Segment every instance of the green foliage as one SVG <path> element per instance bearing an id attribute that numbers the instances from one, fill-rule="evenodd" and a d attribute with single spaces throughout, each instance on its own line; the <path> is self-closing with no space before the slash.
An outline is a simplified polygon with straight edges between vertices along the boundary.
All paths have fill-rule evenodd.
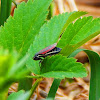
<path id="1" fill-rule="evenodd" d="M 36 81 L 30 90 L 25 92 L 26 91 L 20 90 L 19 92 L 13 93 L 9 96 L 7 100 L 29 100 L 32 95 L 34 92 L 36 88 L 42 80 L 41 78 L 37 80 Z"/>
<path id="2" fill-rule="evenodd" d="M 12 52 L 15 48 L 19 54 L 19 58 L 24 57 L 30 45 L 34 39 L 35 35 L 38 34 L 39 31 L 41 26 L 43 25 L 44 21 L 46 18 L 48 12 L 47 10 L 52 0 L 46 1 L 47 0 L 42 0 L 40 3 L 40 0 L 35 0 L 33 3 L 33 0 L 30 0 L 26 3 L 24 2 L 20 4 L 14 12 L 14 16 L 12 17 L 10 16 L 7 21 L 4 25 L 4 27 L 1 27 L 0 30 L 0 47 L 3 47 L 5 49 L 9 49 L 10 52 Z M 9 81 L 11 81 L 9 85 L 10 86 L 13 81 L 17 81 L 17 79 L 24 78 L 26 74 L 27 73 L 29 72 L 27 68 L 24 66 L 22 65 L 25 65 L 26 60 L 24 60 L 28 57 L 26 57 L 24 58 L 18 62 L 14 63 L 15 64 L 10 67 L 12 67 L 6 74 L 7 80 L 3 80 L 3 82 L 1 82 L 2 87 L 2 88 L 8 88 L 6 87 L 5 86 L 5 84 L 4 85 L 2 83 L 6 83 Z M 2 70 L 4 71 L 3 68 Z M 5 71 L 7 71 L 6 69 Z"/>
<path id="3" fill-rule="evenodd" d="M 91 68 L 91 72 L 90 85 L 89 98 L 89 100 L 99 100 L 100 98 L 100 84 L 99 86 L 100 82 L 100 56 L 96 53 L 92 51 L 83 49 L 78 49 L 72 53 L 69 57 L 74 57 L 78 52 L 83 51 L 86 53 L 88 54 L 86 55 L 88 55 Z"/>
<path id="4" fill-rule="evenodd" d="M 72 12 L 70 13 L 64 13 L 60 15 L 56 16 L 53 17 L 50 21 L 43 25 L 43 26 L 40 30 L 39 34 L 37 35 L 36 36 L 34 40 L 32 45 L 30 47 L 28 51 L 29 57 L 28 61 L 27 62 L 27 66 L 32 72 L 36 74 L 40 74 L 40 72 L 39 61 L 33 61 L 32 57 L 39 51 L 52 44 L 56 43 L 59 39 L 59 38 L 62 33 L 66 28 L 68 24 L 74 20 L 76 18 L 80 17 L 82 15 L 87 14 L 84 12 Z M 76 15 L 74 18 L 75 13 Z"/>
<path id="5" fill-rule="evenodd" d="M 0 25 L 3 25 L 6 20 L 9 16 L 11 11 L 11 6 L 12 0 L 1 0 L 0 15 Z"/>
<path id="6" fill-rule="evenodd" d="M 7 74 L 9 71 L 9 70 L 16 61 L 17 55 L 14 53 L 10 54 L 7 50 L 0 49 L 0 98 L 1 100 L 5 100 L 6 99 L 7 91 L 8 87 L 11 85 L 12 81 L 10 79 L 8 82 L 7 77 L 8 77 Z M 12 55 L 13 54 L 15 55 Z"/>
<path id="7" fill-rule="evenodd" d="M 8 71 L 16 61 L 17 57 L 16 53 L 14 52 L 13 51 L 13 55 L 9 54 L 9 53 L 6 49 L 5 51 L 2 49 L 0 49 L 0 77 L 2 77 L 6 76 Z M 15 59 L 14 60 L 14 58 L 15 58 Z"/>
<path id="8" fill-rule="evenodd" d="M 25 67 L 25 63 L 28 57 L 28 56 L 23 57 L 19 62 L 18 60 L 19 54 L 18 56 L 17 52 L 14 51 L 9 53 L 9 52 L 8 50 L 0 49 L 0 98 L 1 100 L 5 100 L 5 99 L 7 96 L 7 91 L 9 87 L 13 82 L 17 82 L 20 78 L 21 79 L 25 77 L 28 72 L 29 74 L 29 70 L 27 69 L 26 71 L 24 67 Z"/>
<path id="9" fill-rule="evenodd" d="M 30 71 L 28 70 L 24 70 L 25 65 L 24 67 L 26 61 L 28 57 L 29 56 L 26 56 L 22 59 L 20 61 L 16 61 L 18 60 L 18 54 L 15 52 L 9 53 L 8 51 L 0 50 L 0 92 L 4 91 L 8 86 L 9 88 L 9 84 L 10 85 L 14 82 L 21 78 L 23 78 L 23 75 L 25 78 L 25 75 Z"/>
<path id="10" fill-rule="evenodd" d="M 18 90 L 19 92 L 19 90 L 23 90 L 27 91 L 31 89 L 32 87 L 33 79 L 30 79 L 26 77 L 24 78 L 23 79 L 19 81 Z M 23 68 L 26 70 L 28 69 Z M 27 86 L 27 84 L 28 84 L 28 85 Z"/>
<path id="11" fill-rule="evenodd" d="M 57 90 L 59 85 L 60 85 L 61 79 L 54 79 L 54 80 L 50 89 L 47 97 L 46 100 L 54 100 L 56 93 Z"/>
<path id="12" fill-rule="evenodd" d="M 80 17 L 74 24 L 72 23 L 68 26 L 66 30 L 63 34 L 59 42 L 58 43 L 58 47 L 63 48 L 61 52 L 61 54 L 68 56 L 69 55 L 77 48 L 81 46 L 81 45 L 85 43 L 89 40 L 92 39 L 92 38 L 100 33 L 100 18 L 97 18 L 93 20 L 94 19 L 90 16 L 91 17 L 84 17 L 81 19 Z"/>
<path id="13" fill-rule="evenodd" d="M 51 78 L 49 77 L 64 79 L 66 77 L 70 78 L 75 77 L 86 77 L 87 76 L 85 68 L 83 67 L 81 63 L 76 62 L 76 59 L 72 58 L 68 58 L 60 55 L 56 55 L 54 56 L 53 56 L 49 58 L 47 56 L 47 58 L 43 60 L 41 67 L 41 72 L 40 70 L 41 74 L 40 75 L 44 77 L 46 77 Z"/>
<path id="14" fill-rule="evenodd" d="M 19 79 L 19 78 L 23 78 L 23 75 L 29 72 L 29 70 L 27 69 L 25 69 L 25 64 L 27 60 L 28 56 L 26 54 L 26 56 L 22 58 L 22 59 L 17 62 L 16 61 L 16 65 L 15 63 L 9 71 L 8 75 L 7 76 L 14 78 L 15 78 L 15 77 Z"/>
<path id="15" fill-rule="evenodd" d="M 8 53 L 10 52 L 6 50 L 0 49 L 0 78 L 5 78 L 7 75 L 9 71 L 16 62 L 18 57 L 18 56 L 16 52 Z"/>
<path id="16" fill-rule="evenodd" d="M 96 53 L 92 51 L 86 50 L 85 51 L 88 55 L 90 61 L 91 69 L 91 73 L 90 86 L 89 96 L 89 100 L 99 100 L 100 98 L 100 56 Z"/>
<path id="17" fill-rule="evenodd" d="M 7 100 L 29 100 L 30 92 L 28 91 L 26 92 L 22 90 L 18 91 L 20 92 L 15 92 L 10 95 Z"/>
<path id="18" fill-rule="evenodd" d="M 21 100 L 25 100 L 29 99 L 32 94 L 33 93 L 40 82 L 41 81 L 40 77 L 48 77 L 59 78 L 60 80 L 55 81 L 55 79 L 53 84 L 57 86 L 56 87 L 51 89 L 50 91 L 51 95 L 48 95 L 54 97 L 58 86 L 59 86 L 60 82 L 61 78 L 62 79 L 66 77 L 72 78 L 73 77 L 85 77 L 86 75 L 86 71 L 82 64 L 77 62 L 74 58 L 67 58 L 74 50 L 95 36 L 99 34 L 100 30 L 100 18 L 97 18 L 93 20 L 92 17 L 88 17 L 78 18 L 81 16 L 87 13 L 85 12 L 78 12 L 64 13 L 60 15 L 54 17 L 49 21 L 44 24 L 48 12 L 47 10 L 52 0 L 41 0 L 28 0 L 27 4 L 26 2 L 21 3 L 15 11 L 14 16 L 12 17 L 10 16 L 4 26 L 0 27 L 0 48 L 2 47 L 5 49 L 0 51 L 0 98 L 4 96 L 6 93 L 10 85 L 14 82 L 18 81 L 26 76 L 27 73 L 29 73 L 29 70 L 35 74 L 37 78 L 39 78 L 33 86 L 28 92 L 20 91 L 16 93 L 11 94 L 8 98 L 8 100 L 12 100 L 16 98 L 16 100 L 21 99 Z M 60 55 L 55 55 L 51 57 L 49 57 L 45 58 L 42 62 L 40 67 L 39 65 L 39 61 L 33 61 L 32 57 L 39 51 L 50 45 L 56 43 L 58 43 L 58 47 L 62 48 L 61 54 L 64 56 Z M 92 70 L 95 74 L 93 78 L 95 78 L 95 79 L 91 81 L 95 82 L 90 86 L 95 86 L 94 90 L 92 90 L 96 92 L 100 90 L 97 88 L 99 81 L 99 67 L 98 68 L 98 70 L 95 68 L 94 72 L 92 68 Z M 98 63 L 100 59 L 97 55 L 93 56 L 94 53 L 89 53 L 90 62 L 94 67 L 99 66 L 100 66 L 100 63 Z M 27 50 L 28 52 L 28 57 L 26 54 Z M 17 53 L 13 51 L 16 49 Z M 25 65 L 25 63 L 27 65 L 27 69 Z M 52 92 L 52 89 L 54 89 L 54 92 Z M 5 51 L 6 49 L 10 52 Z M 58 84 L 57 84 L 54 82 L 58 82 Z M 73 20 L 78 19 L 75 21 Z"/>
<path id="19" fill-rule="evenodd" d="M 90 84 L 89 99 L 90 100 L 99 100 L 100 98 L 100 94 L 99 96 L 100 92 L 100 84 L 99 86 L 100 82 L 100 56 L 96 53 L 92 51 L 83 49 L 78 49 L 74 51 L 69 57 L 70 58 L 71 57 L 75 57 L 75 55 L 81 51 L 85 51 L 83 52 L 87 53 L 88 57 L 89 57 L 89 61 L 91 66 L 91 73 Z M 59 86 L 61 80 L 59 79 L 54 79 L 53 83 L 50 89 L 48 96 L 46 100 L 49 100 L 50 97 L 50 100 L 53 100 L 55 98 L 55 94 L 57 90 L 57 89 Z"/>
<path id="20" fill-rule="evenodd" d="M 19 5 L 17 9 L 16 9 L 13 17 L 10 16 L 7 21 L 8 22 L 4 24 L 4 27 L 1 27 L 0 32 L 0 46 L 4 46 L 2 47 L 9 49 L 10 51 L 14 49 L 16 49 L 19 54 L 24 56 L 33 40 L 34 40 L 35 35 L 38 34 L 39 31 L 41 26 L 43 25 L 44 21 L 46 18 L 48 12 L 47 11 L 48 8 L 52 0 L 41 0 L 41 3 L 40 0 L 34 0 L 34 3 L 33 0 L 29 0 L 27 3 L 23 2 Z"/>

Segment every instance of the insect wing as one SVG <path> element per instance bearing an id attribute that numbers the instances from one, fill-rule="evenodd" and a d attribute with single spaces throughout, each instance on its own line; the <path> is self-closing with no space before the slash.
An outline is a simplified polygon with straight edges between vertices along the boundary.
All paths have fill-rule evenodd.
<path id="1" fill-rule="evenodd" d="M 54 44 L 47 47 L 38 52 L 37 54 L 45 54 L 50 51 L 56 47 L 57 43 L 54 43 Z"/>
<path id="2" fill-rule="evenodd" d="M 49 52 L 45 54 L 45 57 L 49 55 L 51 55 L 58 54 L 61 50 L 61 48 L 55 47 L 54 49 Z"/>

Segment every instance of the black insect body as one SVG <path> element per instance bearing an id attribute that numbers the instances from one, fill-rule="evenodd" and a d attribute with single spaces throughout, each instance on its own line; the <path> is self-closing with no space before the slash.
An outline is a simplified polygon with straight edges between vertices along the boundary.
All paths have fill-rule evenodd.
<path id="1" fill-rule="evenodd" d="M 57 43 L 53 43 L 55 44 L 49 46 L 44 49 L 43 49 L 37 53 L 35 55 L 33 58 L 33 60 L 42 60 L 42 58 L 44 58 L 48 56 L 55 55 L 53 54 L 58 54 L 61 50 L 61 48 L 56 47 Z"/>

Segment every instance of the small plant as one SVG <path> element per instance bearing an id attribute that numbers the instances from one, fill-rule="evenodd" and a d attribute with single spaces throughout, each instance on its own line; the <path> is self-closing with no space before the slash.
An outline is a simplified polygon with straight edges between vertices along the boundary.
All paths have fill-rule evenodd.
<path id="1" fill-rule="evenodd" d="M 48 8 L 52 0 L 33 0 L 28 0 L 28 2 L 27 3 L 23 2 L 15 9 L 14 16 L 10 16 L 4 24 L 4 26 L 1 26 L 0 31 L 0 47 L 4 49 L 0 49 L 0 99 L 5 100 L 7 97 L 8 89 L 12 83 L 19 82 L 18 92 L 10 94 L 10 96 L 8 96 L 8 100 L 18 100 L 20 97 L 20 100 L 28 100 L 34 92 L 39 83 L 41 82 L 43 78 L 50 78 L 50 77 L 54 78 L 54 82 L 53 82 L 50 90 L 46 99 L 53 100 L 54 100 L 57 89 L 59 86 L 61 80 L 65 78 L 82 77 L 86 77 L 87 75 L 86 70 L 81 63 L 75 61 L 77 60 L 73 58 L 78 52 L 82 51 L 82 50 L 86 52 L 89 58 L 91 66 L 91 71 L 90 92 L 89 99 L 92 100 L 99 100 L 100 98 L 100 85 L 99 87 L 100 81 L 100 77 L 99 73 L 100 69 L 100 56 L 96 53 L 92 51 L 81 49 L 76 49 L 78 48 L 89 40 L 96 36 L 100 33 L 100 18 L 93 19 L 92 16 L 86 17 L 80 17 L 83 15 L 87 14 L 86 12 L 78 11 L 79 12 L 64 13 L 60 15 L 56 16 L 55 16 L 48 21 L 46 19 L 48 12 Z M 53 44 L 57 42 L 57 47 L 62 49 L 59 53 L 50 57 L 51 56 L 45 57 L 42 61 L 40 65 L 39 66 L 39 61 L 37 61 L 33 60 L 33 56 L 38 52 L 43 49 Z M 37 79 L 36 82 L 35 82 L 32 87 L 32 82 L 31 78 L 33 78 Z M 31 76 L 30 74 L 31 72 L 35 74 L 35 76 Z"/>

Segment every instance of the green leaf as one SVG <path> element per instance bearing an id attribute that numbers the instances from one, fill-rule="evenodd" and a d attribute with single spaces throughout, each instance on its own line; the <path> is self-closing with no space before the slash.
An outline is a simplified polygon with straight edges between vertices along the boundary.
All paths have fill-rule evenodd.
<path id="1" fill-rule="evenodd" d="M 90 86 L 89 99 L 90 100 L 99 100 L 100 98 L 100 56 L 96 53 L 92 51 L 86 50 L 85 51 L 88 55 L 91 67 L 91 73 Z"/>
<path id="2" fill-rule="evenodd" d="M 16 49 L 18 53 L 20 53 L 21 58 L 25 55 L 30 45 L 33 41 L 35 37 L 35 35 L 39 33 L 40 27 L 43 25 L 44 21 L 45 20 L 48 13 L 48 11 L 47 10 L 52 0 L 41 0 L 41 3 L 40 0 L 34 0 L 34 3 L 33 0 L 28 0 L 28 2 L 27 3 L 23 2 L 19 5 L 18 5 L 16 10 L 14 12 L 14 16 L 12 17 L 10 16 L 7 21 L 8 22 L 4 24 L 4 27 L 1 27 L 0 30 L 0 47 L 6 48 L 10 50 L 11 52 L 14 49 Z M 25 76 L 28 70 L 27 68 L 26 70 L 26 67 L 21 65 L 21 66 L 18 65 L 17 67 L 15 65 L 13 68 L 14 72 L 13 70 L 12 73 L 9 74 L 14 74 L 13 76 L 15 79 L 15 77 L 19 79 L 20 78 Z M 20 67 L 21 68 L 18 68 L 18 66 Z M 17 71 L 17 68 L 19 69 Z M 24 83 L 26 83 L 25 81 Z"/>
<path id="3" fill-rule="evenodd" d="M 72 53 L 69 57 L 74 57 L 77 53 L 81 51 L 85 51 L 87 54 L 88 55 L 91 67 L 91 72 L 90 87 L 89 96 L 89 100 L 99 100 L 100 98 L 100 94 L 99 96 L 100 92 L 100 84 L 99 86 L 100 82 L 100 56 L 96 53 L 92 51 L 83 49 L 78 49 Z M 57 80 L 60 84 L 59 80 L 60 82 L 60 79 L 54 79 L 52 86 L 50 89 L 48 96 L 46 100 L 48 100 L 50 97 L 50 100 L 52 99 L 52 100 L 56 97 L 55 96 L 54 94 L 57 92 L 53 90 L 57 90 L 59 86 L 60 85 L 56 82 Z"/>
<path id="4" fill-rule="evenodd" d="M 53 56 L 49 58 L 48 57 L 45 59 L 43 61 L 41 65 L 41 73 L 40 74 L 41 76 L 51 78 L 49 77 L 64 79 L 62 78 L 68 77 L 66 78 L 79 77 L 83 77 L 87 76 L 85 68 L 83 67 L 81 63 L 76 62 L 76 59 L 72 58 L 68 58 L 60 55 L 56 55 L 54 56 Z"/>
<path id="5" fill-rule="evenodd" d="M 29 90 L 28 92 L 26 92 L 22 90 L 18 91 L 20 92 L 17 92 L 10 94 L 10 97 L 9 95 L 7 100 L 28 100 L 30 95 L 30 94 Z"/>
<path id="6" fill-rule="evenodd" d="M 56 96 L 56 91 L 57 91 L 59 84 L 60 86 L 61 79 L 54 79 L 54 80 L 50 89 L 47 97 L 46 100 L 54 100 L 55 94 Z"/>
<path id="7" fill-rule="evenodd" d="M 0 48 L 0 77 L 5 77 L 6 77 L 9 71 L 17 61 L 18 57 L 18 54 L 14 51 L 9 53 L 9 52 L 10 51 L 6 50 Z M 5 79 L 6 78 L 4 78 L 4 79 Z"/>
<path id="8" fill-rule="evenodd" d="M 39 31 L 41 26 L 43 25 L 44 21 L 46 18 L 48 12 L 47 11 L 48 8 L 52 0 L 41 0 L 41 3 L 40 0 L 34 0 L 34 3 L 33 0 L 28 0 L 28 2 L 27 3 L 23 2 L 19 5 L 18 6 L 14 13 L 14 16 L 12 17 L 10 16 L 7 21 L 8 22 L 4 24 L 4 27 L 1 27 L 0 30 L 0 46 L 4 46 L 2 47 L 9 49 L 10 51 L 14 49 L 15 49 L 19 52 L 20 52 L 21 55 L 25 55 L 25 54 L 27 51 L 30 45 L 33 41 L 36 34 L 38 34 Z"/>
<path id="9" fill-rule="evenodd" d="M 27 66 L 30 70 L 31 71 L 36 74 L 40 74 L 40 72 L 39 61 L 33 61 L 33 59 L 32 59 L 35 54 L 46 47 L 53 44 L 57 42 L 60 36 L 70 22 L 72 22 L 74 19 L 79 17 L 87 13 L 83 12 L 72 12 L 70 13 L 64 13 L 60 15 L 56 16 L 55 16 L 49 21 L 45 24 L 43 26 L 40 30 L 39 34 L 35 37 L 35 40 L 34 40 L 32 45 L 30 47 L 28 51 L 29 57 L 28 61 L 27 62 Z M 74 17 L 75 14 L 77 14 L 77 17 Z"/>
<path id="10" fill-rule="evenodd" d="M 9 16 L 11 11 L 11 8 L 12 0 L 1 0 L 1 4 L 0 15 L 0 25 L 3 25 L 6 20 Z"/>
<path id="11" fill-rule="evenodd" d="M 29 69 L 25 66 L 26 61 L 28 57 L 27 55 L 24 57 L 13 66 L 10 70 L 8 74 L 8 77 L 14 79 L 16 81 L 15 79 L 19 79 L 18 80 L 20 79 L 18 89 L 19 90 L 23 89 L 27 91 L 28 90 L 32 87 L 32 79 L 29 79 L 25 77 L 26 75 L 30 73 Z M 28 84 L 28 85 L 27 86 L 27 84 Z"/>
<path id="12" fill-rule="evenodd" d="M 86 55 L 88 55 L 91 68 L 91 72 L 90 85 L 89 98 L 89 100 L 99 100 L 100 98 L 100 56 L 95 52 L 89 50 L 81 49 L 77 49 L 77 50 L 73 52 L 70 56 L 71 57 L 75 56 L 78 52 L 83 51 L 86 53 L 88 54 Z"/>
<path id="13" fill-rule="evenodd" d="M 9 71 L 7 75 L 9 78 L 12 77 L 13 77 L 16 78 L 14 77 L 19 78 L 23 78 L 23 75 L 27 74 L 29 71 L 28 69 L 24 69 L 26 68 L 25 65 L 26 62 L 28 58 L 27 54 L 26 56 L 21 59 L 20 61 L 16 62 L 17 63 L 13 65 Z"/>
<path id="14" fill-rule="evenodd" d="M 32 87 L 33 79 L 25 78 L 24 78 L 19 81 L 18 90 L 23 90 L 24 89 L 26 91 L 30 90 Z M 28 85 L 27 86 L 27 84 L 28 84 Z"/>
<path id="15" fill-rule="evenodd" d="M 77 49 L 69 55 L 68 58 L 73 57 L 74 57 L 80 52 L 86 49 Z"/>
<path id="16" fill-rule="evenodd" d="M 74 11 L 74 13 L 73 13 L 69 16 L 68 20 L 64 26 L 62 30 L 63 30 L 67 29 L 66 28 L 69 24 L 70 23 L 74 21 L 76 19 L 83 15 L 87 14 L 87 12 L 81 11 L 76 11 L 78 12 Z M 63 32 L 64 31 L 62 31 L 62 32 Z"/>
<path id="17" fill-rule="evenodd" d="M 57 46 L 61 48 L 63 48 L 61 52 L 61 54 L 68 56 L 69 55 L 77 48 L 84 44 L 85 43 L 89 40 L 91 39 L 100 33 L 100 18 L 97 18 L 93 20 L 91 16 L 89 17 L 84 17 L 81 19 L 80 17 L 73 25 L 72 23 L 68 26 L 66 30 L 62 36 Z"/>
<path id="18" fill-rule="evenodd" d="M 15 52 L 10 53 L 6 50 L 2 51 L 1 49 L 0 52 L 0 93 L 3 92 L 5 92 L 13 82 L 18 82 L 18 80 L 24 78 L 27 74 L 27 73 L 31 72 L 27 69 L 24 68 L 26 68 L 25 65 L 26 61 L 28 57 L 28 56 L 23 57 L 23 58 L 18 61 L 17 62 L 18 58 L 18 54 Z"/>
<path id="19" fill-rule="evenodd" d="M 38 78 L 30 90 L 25 92 L 26 91 L 20 90 L 19 92 L 13 93 L 9 96 L 7 100 L 29 100 L 32 95 L 41 81 L 42 81 L 42 78 L 39 79 Z"/>
<path id="20" fill-rule="evenodd" d="M 0 48 L 0 99 L 3 100 L 5 100 L 2 98 L 7 98 L 4 96 L 6 96 L 8 89 L 8 87 L 12 84 L 12 80 L 10 78 L 9 80 L 8 82 L 7 76 L 8 78 L 7 74 L 12 67 L 14 63 L 15 65 L 17 57 L 17 56 L 15 52 L 9 53 L 9 51 L 7 50 L 3 50 L 5 49 Z"/>

